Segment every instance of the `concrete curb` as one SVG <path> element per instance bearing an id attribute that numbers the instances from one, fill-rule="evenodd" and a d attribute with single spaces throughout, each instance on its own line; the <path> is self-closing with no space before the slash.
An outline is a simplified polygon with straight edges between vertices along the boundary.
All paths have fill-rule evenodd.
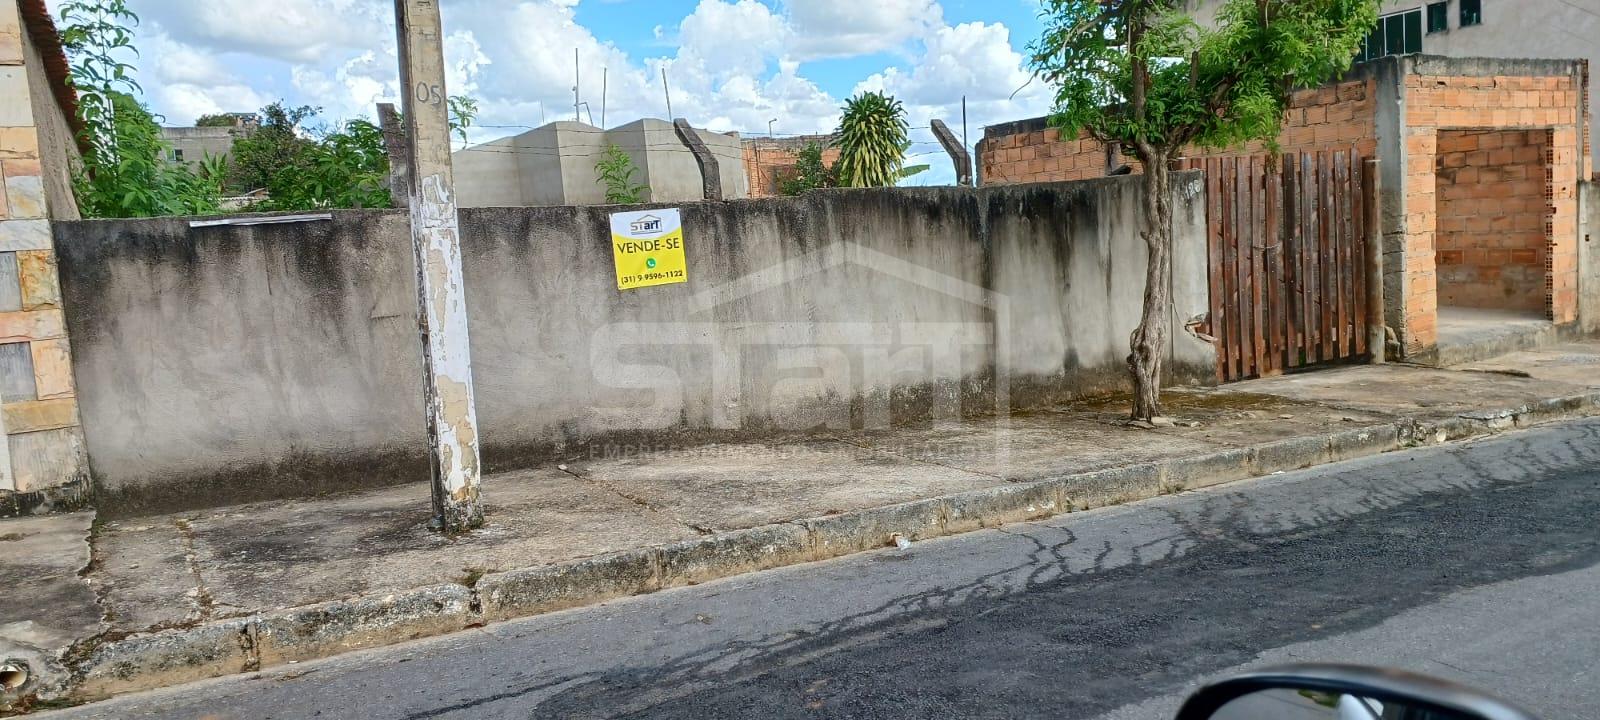
<path id="1" fill-rule="evenodd" d="M 1405 419 L 1316 436 L 1292 438 L 1198 456 L 1076 474 L 1035 478 L 958 494 L 723 533 L 667 545 L 635 549 L 551 565 L 486 574 L 471 585 L 449 584 L 288 609 L 196 626 L 101 640 L 71 662 L 75 683 L 71 699 L 88 702 L 116 694 L 237 673 L 457 631 L 475 625 L 545 613 L 770 568 L 825 559 L 888 546 L 895 533 L 916 541 L 1057 515 L 1398 450 L 1486 436 L 1539 423 L 1600 414 L 1600 392 L 1549 399 L 1505 410 L 1467 412 L 1449 418 Z"/>

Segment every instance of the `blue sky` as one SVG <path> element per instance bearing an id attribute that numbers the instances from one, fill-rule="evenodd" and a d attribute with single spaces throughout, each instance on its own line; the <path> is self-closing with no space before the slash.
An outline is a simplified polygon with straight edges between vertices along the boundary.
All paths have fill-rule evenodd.
<path id="1" fill-rule="evenodd" d="M 614 0 L 581 3 L 575 13 L 579 22 L 593 29 L 597 35 L 613 42 L 637 56 L 647 56 L 673 47 L 674 38 L 657 39 L 652 30 L 657 27 L 672 28 L 692 11 L 698 3 L 693 0 Z M 952 25 L 967 22 L 1002 23 L 1012 30 L 1010 45 L 1021 53 L 1038 32 L 1037 3 L 1031 0 L 991 0 L 987 1 L 947 0 L 941 3 L 945 20 Z M 883 51 L 860 55 L 812 60 L 802 63 L 801 71 L 827 92 L 838 97 L 847 96 L 859 81 L 890 66 L 906 69 L 916 58 L 907 52 Z M 783 3 L 767 0 L 761 3 L 779 14 L 784 10 Z"/>
<path id="2" fill-rule="evenodd" d="M 573 48 L 577 48 L 583 70 L 581 93 L 599 125 L 603 67 L 607 126 L 666 113 L 659 73 L 668 70 L 674 113 L 711 130 L 765 134 L 770 119 L 779 135 L 830 131 L 842 100 L 863 89 L 885 90 L 904 101 L 919 153 L 937 149 L 925 127 L 934 116 L 959 125 L 961 96 L 968 96 L 970 137 L 975 143 L 983 125 L 1043 114 L 1049 97 L 1040 83 L 1029 84 L 1024 50 L 1039 30 L 1034 0 L 442 0 L 449 90 L 478 98 L 482 113 L 471 140 L 478 143 L 572 114 Z M 322 107 L 325 121 L 371 115 L 374 102 L 393 101 L 397 94 L 391 0 L 127 0 L 143 20 L 138 36 L 140 76 L 149 104 L 173 125 L 189 124 L 199 113 L 254 110 L 276 99 Z M 946 181 L 947 167 L 922 179 L 928 182 Z"/>

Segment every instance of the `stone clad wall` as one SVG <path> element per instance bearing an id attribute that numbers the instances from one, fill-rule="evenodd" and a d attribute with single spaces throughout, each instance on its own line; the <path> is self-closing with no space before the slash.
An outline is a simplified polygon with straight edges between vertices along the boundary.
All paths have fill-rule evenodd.
<path id="1" fill-rule="evenodd" d="M 960 413 L 992 413 L 999 402 L 1025 407 L 1123 389 L 1129 332 L 1137 323 L 1143 289 L 1144 245 L 1138 236 L 1140 192 L 1136 177 L 1021 188 L 825 190 L 799 197 L 681 205 L 689 282 L 621 291 L 616 286 L 607 207 L 468 208 L 460 219 L 483 458 L 493 471 L 617 445 L 678 444 L 923 422 Z M 56 233 L 98 505 L 103 513 L 126 514 L 426 479 L 412 260 L 405 216 L 395 211 L 347 211 L 323 222 L 192 228 L 182 219 L 64 222 Z M 1206 309 L 1203 202 L 1197 173 L 1177 175 L 1173 379 L 1205 382 L 1215 375 L 1211 347 L 1180 329 Z"/>
<path id="2" fill-rule="evenodd" d="M 74 149 L 70 124 L 51 86 L 63 79 L 51 76 L 37 38 L 55 35 L 42 2 L 0 0 L 0 430 L 0 515 L 74 506 L 81 501 L 87 473 L 51 229 L 52 219 L 77 217 L 68 180 Z"/>

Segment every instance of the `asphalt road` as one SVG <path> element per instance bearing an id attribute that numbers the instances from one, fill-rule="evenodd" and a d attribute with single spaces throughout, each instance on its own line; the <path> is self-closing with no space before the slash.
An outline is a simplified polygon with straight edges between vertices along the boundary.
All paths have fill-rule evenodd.
<path id="1" fill-rule="evenodd" d="M 990 531 L 753 575 L 278 670 L 128 697 L 44 716 L 54 718 L 696 718 L 1165 718 L 1197 683 L 1250 665 L 1291 660 L 1325 660 L 1390 665 L 1464 681 L 1519 702 L 1547 718 L 1596 718 L 1600 699 L 1600 422 L 1583 422 L 1516 433 L 1472 444 L 1406 452 Z"/>

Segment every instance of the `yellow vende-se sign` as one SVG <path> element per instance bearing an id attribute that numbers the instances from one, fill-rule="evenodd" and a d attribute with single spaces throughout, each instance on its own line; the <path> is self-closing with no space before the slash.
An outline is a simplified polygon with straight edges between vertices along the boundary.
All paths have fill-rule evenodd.
<path id="1" fill-rule="evenodd" d="M 610 214 L 611 235 L 618 288 L 623 290 L 667 284 L 687 282 L 687 278 L 682 226 L 679 209 L 669 209 L 623 212 Z"/>

